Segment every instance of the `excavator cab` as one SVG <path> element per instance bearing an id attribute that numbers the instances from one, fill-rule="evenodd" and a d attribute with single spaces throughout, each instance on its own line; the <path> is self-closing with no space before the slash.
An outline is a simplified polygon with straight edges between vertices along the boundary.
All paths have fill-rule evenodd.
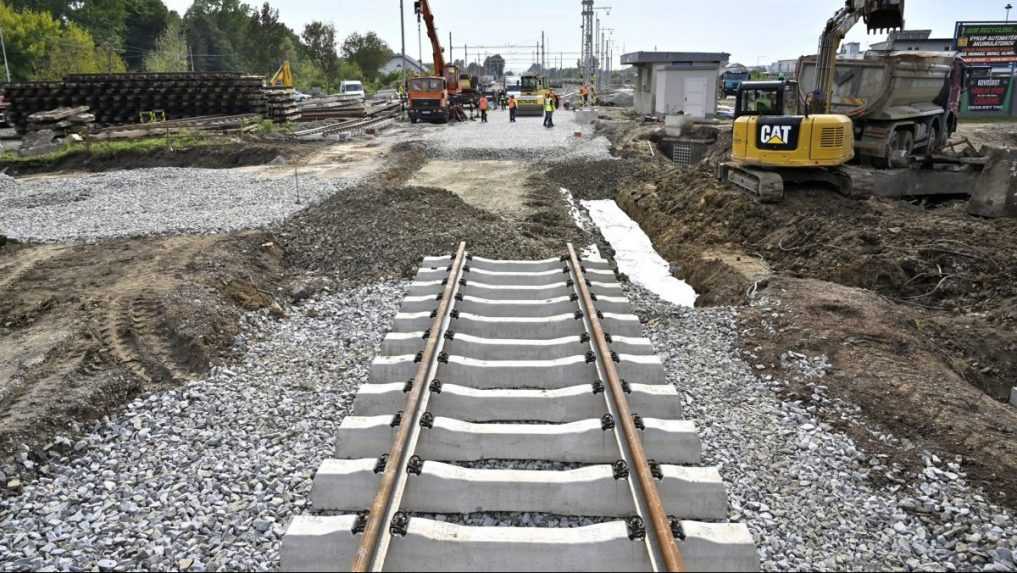
<path id="1" fill-rule="evenodd" d="M 801 114 L 797 104 L 797 82 L 791 81 L 746 81 L 741 83 L 737 91 L 735 113 L 735 119 L 744 116 L 776 116 Z"/>
<path id="2" fill-rule="evenodd" d="M 905 0 L 866 0 L 866 5 L 864 11 L 864 19 L 868 28 L 869 32 L 876 31 L 904 29 L 904 10 Z"/>

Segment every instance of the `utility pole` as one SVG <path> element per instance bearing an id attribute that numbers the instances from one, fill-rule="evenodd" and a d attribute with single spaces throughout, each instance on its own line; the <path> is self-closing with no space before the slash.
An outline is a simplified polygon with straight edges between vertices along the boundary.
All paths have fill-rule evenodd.
<path id="1" fill-rule="evenodd" d="M 1012 4 L 1008 3 L 1005 7 L 1006 13 L 1006 23 L 1010 22 L 1009 21 L 1009 14 L 1013 7 Z"/>
<path id="2" fill-rule="evenodd" d="M 7 83 L 11 83 L 11 78 L 9 66 L 7 58 L 5 43 L 2 26 L 0 26 L 0 47 L 2 47 L 3 56 L 6 75 L 6 79 Z"/>
<path id="3" fill-rule="evenodd" d="M 407 84 L 406 55 L 406 41 L 405 34 L 404 11 L 404 4 L 403 0 L 400 0 L 400 13 L 401 35 L 401 59 L 402 57 L 401 65 L 403 72 L 403 88 L 405 88 Z"/>

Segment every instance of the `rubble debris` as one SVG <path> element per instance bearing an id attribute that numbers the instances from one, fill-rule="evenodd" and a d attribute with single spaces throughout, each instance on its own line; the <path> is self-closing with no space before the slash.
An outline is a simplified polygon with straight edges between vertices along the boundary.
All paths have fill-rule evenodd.
<path id="1" fill-rule="evenodd" d="M 95 120 L 95 115 L 89 112 L 89 106 L 78 106 L 76 107 L 62 107 L 46 111 L 37 112 L 28 116 L 27 128 L 30 133 L 45 130 L 52 130 L 56 137 L 66 137 L 71 134 L 78 135 L 87 133 L 91 130 Z"/>

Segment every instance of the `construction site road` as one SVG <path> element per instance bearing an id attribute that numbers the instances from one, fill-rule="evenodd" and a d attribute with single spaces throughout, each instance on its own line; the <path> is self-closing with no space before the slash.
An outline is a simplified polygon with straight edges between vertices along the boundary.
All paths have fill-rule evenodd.
<path id="1" fill-rule="evenodd" d="M 561 111 L 553 131 L 531 117 L 512 124 L 498 111 L 487 124 L 397 126 L 344 143 L 319 143 L 281 162 L 217 175 L 289 181 L 297 163 L 324 182 L 347 179 L 353 183 L 279 218 L 252 220 L 250 229 L 208 234 L 210 229 L 73 243 L 0 243 L 0 568 L 241 570 L 278 568 L 280 538 L 294 516 L 318 511 L 309 503 L 314 469 L 334 452 L 336 433 L 351 408 L 423 256 L 451 252 L 463 240 L 481 258 L 538 260 L 559 256 L 568 241 L 610 255 L 610 246 L 585 215 L 582 199 L 615 200 L 647 233 L 660 253 L 700 294 L 696 308 L 677 307 L 637 283 L 623 290 L 702 441 L 702 465 L 717 467 L 729 494 L 727 521 L 744 524 L 753 536 L 763 570 L 1013 570 L 1017 539 L 1014 515 L 1014 412 L 987 391 L 1012 379 L 1013 225 L 973 219 L 958 209 L 878 199 L 861 202 L 829 194 L 792 193 L 790 206 L 762 206 L 697 171 L 679 172 L 653 149 L 653 129 L 619 111 L 599 110 L 607 119 L 583 130 Z M 574 521 L 551 514 L 482 512 L 455 517 L 459 525 L 567 527 Z M 943 277 L 928 277 L 938 263 L 948 275 L 959 263 L 982 286 L 954 290 L 949 280 L 926 299 L 907 299 L 930 292 Z M 895 262 L 906 275 L 868 282 L 851 268 L 858 261 Z M 173 200 L 133 191 L 140 208 Z M 46 206 L 58 216 L 74 203 Z M 550 469 L 535 461 L 524 469 Z"/>

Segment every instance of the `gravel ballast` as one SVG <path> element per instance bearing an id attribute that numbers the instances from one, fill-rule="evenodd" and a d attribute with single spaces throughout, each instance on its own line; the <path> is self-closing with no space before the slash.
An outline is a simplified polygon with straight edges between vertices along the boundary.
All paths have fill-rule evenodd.
<path id="1" fill-rule="evenodd" d="M 367 379 L 370 362 L 399 305 L 405 287 L 403 283 L 383 283 L 368 287 L 323 294 L 290 311 L 290 319 L 277 321 L 264 312 L 247 315 L 235 348 L 244 356 L 237 364 L 214 369 L 208 379 L 140 398 L 77 442 L 66 445 L 72 456 L 50 462 L 19 496 L 0 499 L 0 569 L 7 570 L 96 570 L 275 570 L 280 538 L 291 516 L 307 511 L 311 479 L 321 460 L 332 453 L 337 429 L 352 403 L 358 386 Z"/>
<path id="2" fill-rule="evenodd" d="M 507 110 L 489 111 L 489 122 L 485 124 L 478 121 L 444 125 L 431 125 L 419 124 L 424 141 L 428 144 L 430 156 L 437 159 L 454 160 L 524 160 L 548 162 L 611 160 L 610 143 L 606 137 L 595 137 L 590 126 L 585 129 L 574 120 L 574 113 L 570 111 L 559 111 L 555 113 L 555 128 L 543 128 L 541 117 L 518 117 L 516 123 L 509 123 Z"/>
<path id="3" fill-rule="evenodd" d="M 636 287 L 630 287 L 629 296 L 684 402 L 686 417 L 696 422 L 703 442 L 704 464 L 719 465 L 728 487 L 731 520 L 747 523 L 757 542 L 764 570 L 969 570 L 1014 571 L 1013 552 L 1017 550 L 1017 533 L 1012 514 L 992 504 L 967 484 L 957 460 L 943 460 L 927 454 L 925 469 L 917 475 L 903 475 L 856 448 L 851 439 L 816 419 L 815 406 L 780 400 L 776 393 L 784 384 L 779 380 L 758 377 L 740 357 L 735 308 L 684 309 L 671 305 Z M 813 401 L 835 408 L 844 420 L 863 425 L 857 407 L 833 403 L 824 396 L 823 375 L 830 368 L 824 357 L 787 353 L 784 360 L 813 387 Z M 880 439 L 893 443 L 893 436 L 880 435 Z"/>
<path id="4" fill-rule="evenodd" d="M 266 177 L 241 171 L 183 168 L 158 168 L 109 172 L 94 175 L 36 179 L 3 185 L 4 191 L 0 195 L 0 227 L 8 237 L 20 240 L 46 241 L 93 240 L 171 233 L 219 233 L 257 227 L 279 221 L 356 183 L 352 180 L 325 181 L 313 176 Z"/>

